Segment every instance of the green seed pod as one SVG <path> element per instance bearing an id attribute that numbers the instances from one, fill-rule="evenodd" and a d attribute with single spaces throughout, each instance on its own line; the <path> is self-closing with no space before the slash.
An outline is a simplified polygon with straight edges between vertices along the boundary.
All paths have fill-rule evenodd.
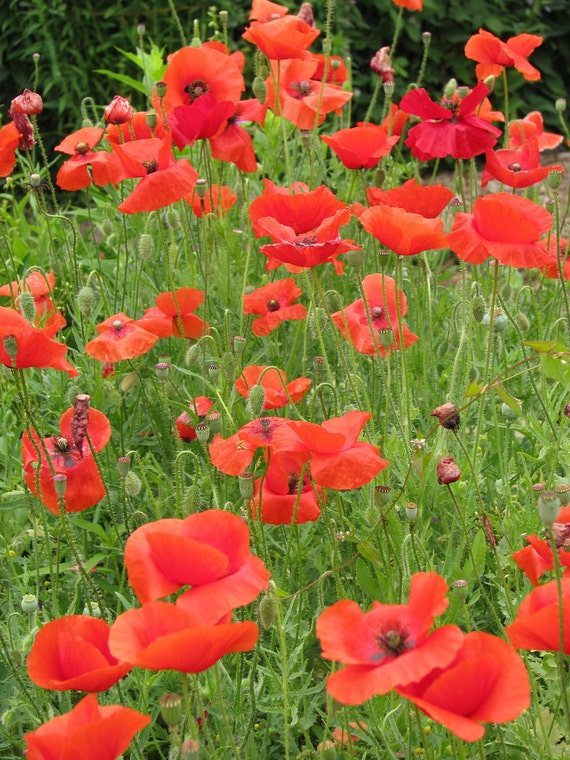
<path id="1" fill-rule="evenodd" d="M 159 702 L 161 717 L 169 728 L 173 728 L 177 726 L 182 718 L 183 713 L 182 698 L 178 694 L 170 693 L 160 697 Z"/>
<path id="2" fill-rule="evenodd" d="M 38 602 L 36 596 L 33 594 L 26 594 L 22 597 L 21 604 L 21 608 L 24 613 L 28 613 L 30 614 L 36 612 L 38 608 Z"/>
<path id="3" fill-rule="evenodd" d="M 530 321 L 526 315 L 522 312 L 518 312 L 514 318 L 517 325 L 521 333 L 527 333 L 530 328 Z"/>
<path id="4" fill-rule="evenodd" d="M 238 479 L 240 494 L 244 500 L 248 501 L 253 497 L 254 491 L 254 477 L 252 473 L 247 471 L 242 473 L 238 477 Z"/>

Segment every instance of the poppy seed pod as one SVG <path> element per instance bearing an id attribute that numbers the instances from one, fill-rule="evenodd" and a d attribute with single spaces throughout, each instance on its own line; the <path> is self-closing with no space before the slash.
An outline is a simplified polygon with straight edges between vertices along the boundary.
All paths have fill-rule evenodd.
<path id="1" fill-rule="evenodd" d="M 460 419 L 457 408 L 454 403 L 447 403 L 438 407 L 432 412 L 430 416 L 435 416 L 439 419 L 439 424 L 446 429 L 454 430 L 458 429 L 460 423 Z"/>
<path id="2" fill-rule="evenodd" d="M 460 477 L 460 470 L 458 466 L 454 461 L 453 457 L 443 457 L 437 465 L 437 475 L 439 483 L 445 485 L 458 481 Z"/>

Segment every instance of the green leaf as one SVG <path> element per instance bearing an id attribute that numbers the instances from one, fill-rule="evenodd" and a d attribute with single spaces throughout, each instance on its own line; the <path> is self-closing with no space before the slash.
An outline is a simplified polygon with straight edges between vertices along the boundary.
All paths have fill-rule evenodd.
<path id="1" fill-rule="evenodd" d="M 376 549 L 368 542 L 363 542 L 365 543 L 358 544 L 357 549 L 358 553 L 363 557 L 368 560 L 372 562 L 379 562 L 379 555 Z"/>
<path id="2" fill-rule="evenodd" d="M 510 408 L 517 414 L 522 417 L 524 416 L 520 404 L 519 400 L 509 394 L 503 386 L 498 382 L 494 387 L 494 389 L 501 400 Z"/>
<path id="3" fill-rule="evenodd" d="M 359 557 L 356 562 L 356 576 L 359 585 L 366 594 L 371 598 L 375 600 L 380 600 L 381 596 L 381 590 L 377 583 L 374 579 L 367 564 Z"/>
<path id="4" fill-rule="evenodd" d="M 129 76 L 120 74 L 106 69 L 96 69 L 95 73 L 103 74 L 122 83 L 139 92 L 146 95 L 146 90 L 143 84 Z"/>
<path id="5" fill-rule="evenodd" d="M 568 349 L 562 344 L 558 341 L 555 340 L 551 341 L 536 341 L 533 340 L 529 341 L 523 341 L 523 345 L 525 345 L 531 348 L 539 353 L 549 353 L 553 351 L 562 352 L 568 352 Z"/>
<path id="6" fill-rule="evenodd" d="M 477 396 L 481 393 L 483 389 L 483 385 L 479 384 L 480 383 L 472 382 L 467 388 L 465 392 L 465 397 L 473 397 Z"/>

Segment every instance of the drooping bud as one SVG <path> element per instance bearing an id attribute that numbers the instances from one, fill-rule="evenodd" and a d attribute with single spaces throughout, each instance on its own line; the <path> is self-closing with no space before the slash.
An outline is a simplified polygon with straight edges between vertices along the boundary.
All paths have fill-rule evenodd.
<path id="1" fill-rule="evenodd" d="M 315 25 L 313 12 L 311 4 L 308 2 L 303 2 L 297 15 L 300 20 L 312 27 L 316 26 Z"/>
<path id="2" fill-rule="evenodd" d="M 96 299 L 96 294 L 93 288 L 89 286 L 82 287 L 77 295 L 77 308 L 82 315 L 86 317 L 90 317 L 93 311 Z"/>
<path id="3" fill-rule="evenodd" d="M 275 620 L 277 611 L 277 603 L 273 592 L 270 590 L 260 599 L 258 606 L 258 618 L 264 630 L 269 630 L 272 626 Z"/>
<path id="4" fill-rule="evenodd" d="M 153 239 L 151 235 L 147 233 L 143 233 L 139 237 L 137 245 L 138 252 L 143 260 L 148 260 L 152 254 L 154 246 Z"/>
<path id="5" fill-rule="evenodd" d="M 140 493 L 142 486 L 141 480 L 133 471 L 129 471 L 124 478 L 124 482 L 125 492 L 129 497 L 133 498 L 137 497 Z"/>
<path id="6" fill-rule="evenodd" d="M 26 320 L 32 325 L 36 316 L 36 309 L 34 299 L 32 295 L 29 291 L 22 291 L 17 300 L 20 311 Z"/>
<path id="7" fill-rule="evenodd" d="M 459 480 L 461 475 L 459 467 L 454 461 L 453 457 L 448 456 L 441 459 L 436 468 L 439 484 L 448 485 Z"/>
<path id="8" fill-rule="evenodd" d="M 394 70 L 391 66 L 390 55 L 389 57 L 390 48 L 389 46 L 385 46 L 377 50 L 370 62 L 370 67 L 372 71 L 382 78 L 383 83 L 394 81 Z"/>
<path id="9" fill-rule="evenodd" d="M 183 714 L 182 699 L 178 694 L 173 693 L 169 693 L 160 697 L 159 702 L 161 716 L 165 723 L 170 728 L 174 728 L 179 724 Z"/>
<path id="10" fill-rule="evenodd" d="M 251 415 L 253 419 L 258 418 L 262 412 L 266 396 L 264 388 L 259 383 L 250 388 L 249 393 L 248 404 L 247 404 Z"/>
<path id="11" fill-rule="evenodd" d="M 107 122 L 114 125 L 126 123 L 132 120 L 134 112 L 132 107 L 127 99 L 121 96 L 117 95 L 113 97 L 111 102 L 104 110 L 104 117 Z"/>
<path id="12" fill-rule="evenodd" d="M 3 336 L 2 340 L 4 349 L 9 357 L 14 361 L 16 359 L 18 351 L 18 346 L 16 337 L 13 335 L 6 335 L 8 336 Z"/>
<path id="13" fill-rule="evenodd" d="M 438 407 L 432 412 L 430 416 L 435 416 L 439 419 L 439 424 L 446 429 L 455 430 L 459 427 L 460 419 L 457 408 L 454 403 L 447 403 Z"/>
<path id="14" fill-rule="evenodd" d="M 247 471 L 240 474 L 238 478 L 240 494 L 244 500 L 248 501 L 253 497 L 254 491 L 254 477 L 252 473 Z"/>

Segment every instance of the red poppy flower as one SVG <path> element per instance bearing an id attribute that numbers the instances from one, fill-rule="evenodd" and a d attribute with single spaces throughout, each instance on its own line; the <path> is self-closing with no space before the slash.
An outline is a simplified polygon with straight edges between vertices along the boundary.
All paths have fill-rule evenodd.
<path id="1" fill-rule="evenodd" d="M 15 301 L 22 292 L 29 292 L 33 297 L 37 313 L 39 317 L 43 317 L 47 313 L 53 310 L 54 306 L 50 297 L 53 293 L 55 285 L 55 276 L 53 270 L 46 274 L 38 270 L 31 270 L 22 280 L 14 281 L 0 287 L 0 296 L 9 296 Z"/>
<path id="2" fill-rule="evenodd" d="M 387 248 L 400 255 L 408 256 L 415 255 L 423 251 L 447 248 L 448 244 L 443 228 L 443 220 L 439 218 L 427 218 L 419 214 L 409 212 L 402 208 L 383 204 L 366 209 L 360 216 L 360 221 L 364 228 Z"/>
<path id="3" fill-rule="evenodd" d="M 504 149 L 486 152 L 486 161 L 481 181 L 482 187 L 486 187 L 490 180 L 494 179 L 509 187 L 516 188 L 526 188 L 545 180 L 551 170 L 564 171 L 562 165 L 540 167 L 539 150 L 537 140 L 533 137 L 522 145 L 518 150 Z"/>
<path id="4" fill-rule="evenodd" d="M 36 636 L 27 660 L 27 668 L 30 679 L 39 687 L 62 691 L 71 689 L 90 692 L 99 692 L 107 690 L 131 670 L 131 665 L 120 662 L 110 654 L 108 643 L 110 627 L 105 621 L 84 615 L 71 615 L 48 622 L 40 629 Z"/>
<path id="5" fill-rule="evenodd" d="M 421 88 L 408 92 L 400 102 L 400 108 L 407 113 L 420 117 L 423 121 L 410 129 L 405 143 L 411 150 L 413 155 L 422 161 L 451 156 L 456 159 L 469 159 L 490 149 L 495 145 L 497 137 L 501 134 L 500 130 L 473 114 L 480 103 L 489 92 L 488 87 L 481 81 L 459 104 L 445 99 L 439 104 L 432 101 L 425 89 Z"/>
<path id="6" fill-rule="evenodd" d="M 282 321 L 304 319 L 307 314 L 305 306 L 293 302 L 302 294 L 302 290 L 296 284 L 293 278 L 275 281 L 259 288 L 244 296 L 244 313 L 261 315 L 252 324 L 252 332 L 257 336 L 269 335 Z"/>
<path id="7" fill-rule="evenodd" d="M 109 643 L 111 651 L 115 656 L 136 666 L 156 671 L 171 670 L 186 673 L 198 673 L 206 670 L 226 654 L 251 650 L 256 644 L 259 632 L 255 622 L 204 624 L 199 617 L 173 604 L 159 601 L 145 603 L 142 608 L 130 610 L 120 615 L 111 627 Z"/>
<path id="8" fill-rule="evenodd" d="M 519 607 L 516 618 L 513 623 L 505 628 L 507 635 L 514 646 L 521 649 L 545 651 L 560 651 L 560 624 L 559 613 L 560 609 L 557 580 L 552 581 L 534 589 L 524 598 Z M 564 635 L 563 650 L 565 654 L 570 654 L 570 578 L 565 577 L 561 579 L 562 589 L 562 604 Z"/>
<path id="9" fill-rule="evenodd" d="M 398 6 L 412 11 L 423 11 L 423 0 L 392 0 L 393 3 Z"/>
<path id="10" fill-rule="evenodd" d="M 43 104 L 42 97 L 37 93 L 33 92 L 26 88 L 22 93 L 11 101 L 11 108 L 22 114 L 28 115 L 36 115 L 41 113 L 43 109 Z"/>
<path id="11" fill-rule="evenodd" d="M 240 101 L 235 107 L 233 113 L 227 120 L 224 129 L 209 139 L 213 158 L 234 163 L 242 172 L 256 172 L 258 167 L 251 137 L 248 131 L 240 124 L 253 122 L 264 124 L 267 106 L 260 103 L 257 98 Z"/>
<path id="12" fill-rule="evenodd" d="M 388 466 L 388 462 L 381 458 L 378 448 L 367 442 L 357 441 L 365 424 L 373 416 L 368 412 L 351 411 L 340 417 L 329 419 L 320 425 L 313 423 L 292 421 L 275 432 L 273 442 L 274 452 L 301 452 L 310 463 L 311 478 L 320 486 L 336 490 L 346 490 L 358 488 L 374 479 L 381 470 Z"/>
<path id="13" fill-rule="evenodd" d="M 321 32 L 295 16 L 289 15 L 284 15 L 278 18 L 261 23 L 254 20 L 242 35 L 244 39 L 253 44 L 270 59 L 274 61 L 288 59 L 304 58 L 310 55 L 307 49 Z"/>
<path id="14" fill-rule="evenodd" d="M 558 260 L 558 253 L 557 249 L 559 241 L 560 249 L 560 259 L 562 266 L 562 279 L 566 281 L 570 278 L 570 255 L 569 241 L 563 237 L 558 240 L 555 235 L 550 235 L 545 246 L 546 255 L 548 260 L 546 265 L 542 270 L 546 277 L 557 280 L 560 276 Z"/>
<path id="15" fill-rule="evenodd" d="M 20 138 L 20 133 L 15 123 L 12 121 L 0 128 L 0 177 L 5 177 L 9 175 L 14 168 L 16 161 L 16 157 L 15 152 L 18 147 Z"/>
<path id="16" fill-rule="evenodd" d="M 184 199 L 191 205 L 193 213 L 199 218 L 208 214 L 214 213 L 218 216 L 222 216 L 226 214 L 234 204 L 237 198 L 236 194 L 228 186 L 219 186 L 214 184 L 209 186 L 204 199 L 200 197 L 194 188 L 193 192 Z"/>
<path id="17" fill-rule="evenodd" d="M 311 379 L 299 378 L 287 384 L 286 372 L 271 367 L 254 365 L 250 365 L 244 369 L 235 383 L 236 390 L 241 395 L 249 399 L 249 391 L 255 385 L 261 385 L 265 393 L 265 400 L 263 406 L 263 410 L 279 409 L 291 402 L 298 403 L 307 393 L 311 383 Z"/>
<path id="18" fill-rule="evenodd" d="M 484 736 L 484 728 L 481 723 L 503 723 L 516 719 L 530 704 L 530 684 L 525 665 L 519 654 L 505 641 L 486 633 L 473 632 L 464 636 L 462 645 L 452 662 L 444 667 L 438 667 L 423 677 L 421 681 L 396 688 L 397 692 L 414 703 L 433 720 L 445 726 L 464 741 L 477 741 Z"/>
<path id="19" fill-rule="evenodd" d="M 148 352 L 158 340 L 158 335 L 149 332 L 128 316 L 121 312 L 110 317 L 96 327 L 96 332 L 100 334 L 85 345 L 85 352 L 99 361 L 106 362 L 115 362 L 136 357 Z"/>
<path id="20" fill-rule="evenodd" d="M 171 129 L 174 144 L 181 150 L 187 145 L 192 146 L 195 141 L 213 137 L 223 130 L 224 126 L 235 111 L 235 106 L 233 102 L 229 101 L 218 102 L 210 91 L 193 100 L 189 105 L 177 106 L 168 116 L 168 122 Z"/>
<path id="21" fill-rule="evenodd" d="M 90 186 L 92 182 L 99 187 L 111 183 L 116 184 L 121 178 L 121 173 L 111 154 L 103 150 L 94 150 L 101 141 L 105 130 L 95 127 L 87 127 L 74 132 L 57 145 L 54 150 L 64 153 L 71 156 L 60 168 L 56 177 L 56 183 L 62 190 L 76 191 Z"/>
<path id="22" fill-rule="evenodd" d="M 410 179 L 401 186 L 384 191 L 380 188 L 367 188 L 367 198 L 371 206 L 383 204 L 392 207 L 398 207 L 410 213 L 417 214 L 430 219 L 438 217 L 449 203 L 454 196 L 454 192 L 442 184 L 437 184 L 425 186 L 419 185 L 417 179 Z"/>
<path id="23" fill-rule="evenodd" d="M 325 81 L 330 84 L 342 86 L 348 79 L 348 70 L 344 60 L 339 56 L 333 55 L 328 57 L 328 73 Z M 312 79 L 323 82 L 327 57 L 325 54 L 319 54 L 313 53 L 311 56 L 313 60 L 316 60 L 318 65 Z"/>
<path id="24" fill-rule="evenodd" d="M 450 247 L 461 259 L 477 264 L 492 256 L 502 263 L 512 266 L 530 268 L 548 264 L 548 258 L 540 237 L 551 229 L 552 217 L 547 210 L 528 199 L 505 193 L 494 193 L 477 199 L 474 205 L 472 214 L 460 212 L 456 214 L 451 232 L 447 236 Z"/>
<path id="25" fill-rule="evenodd" d="M 286 7 L 268 0 L 252 0 L 252 7 L 249 16 L 249 20 L 264 22 L 270 21 L 280 17 L 288 13 L 289 9 Z"/>
<path id="26" fill-rule="evenodd" d="M 336 85 L 328 84 L 314 78 L 319 65 L 317 61 L 310 59 L 305 60 L 293 59 L 280 62 L 280 70 L 277 74 L 277 64 L 273 64 L 273 75 L 266 80 L 267 92 L 267 104 L 274 112 L 276 108 L 275 82 L 279 81 L 279 91 L 280 113 L 299 129 L 304 130 L 311 130 L 323 123 L 327 114 L 342 108 L 353 95 Z"/>
<path id="27" fill-rule="evenodd" d="M 189 406 L 194 418 L 185 411 L 180 414 L 175 421 L 177 432 L 181 440 L 186 443 L 196 439 L 195 425 L 199 420 L 204 419 L 214 404 L 211 400 L 204 396 L 199 396 L 189 402 Z"/>
<path id="28" fill-rule="evenodd" d="M 405 126 L 409 119 L 409 115 L 400 109 L 395 103 L 392 103 L 388 113 L 384 119 L 381 125 L 386 131 L 387 135 L 401 135 Z"/>
<path id="29" fill-rule="evenodd" d="M 542 114 L 538 111 L 533 111 L 523 118 L 509 122 L 509 146 L 513 149 L 520 147 L 533 138 L 537 141 L 539 151 L 556 148 L 563 142 L 563 136 L 555 133 L 545 132 Z"/>
<path id="30" fill-rule="evenodd" d="M 213 624 L 237 606 L 248 604 L 268 585 L 269 574 L 261 560 L 251 554 L 249 546 L 250 535 L 246 524 L 236 515 L 220 510 L 209 510 L 181 519 L 163 519 L 144 525 L 133 532 L 126 542 L 124 559 L 130 584 L 138 598 L 144 604 L 169 595 L 186 586 L 192 586 L 177 599 L 178 605 L 192 612 L 200 611 L 200 617 L 206 624 Z M 200 607 L 204 601 L 204 610 Z"/>
<path id="31" fill-rule="evenodd" d="M 301 477 L 305 456 L 297 454 L 284 452 L 272 454 L 268 467 L 264 475 L 256 480 L 254 494 L 250 504 L 250 509 L 254 519 L 261 519 L 261 523 L 276 525 L 291 525 L 294 517 L 297 525 L 318 519 L 320 512 L 317 495 L 321 496 L 323 490 L 316 486 L 312 487 L 306 467 L 301 484 Z"/>
<path id="32" fill-rule="evenodd" d="M 512 558 L 524 572 L 532 584 L 536 586 L 541 576 L 548 571 L 554 570 L 555 566 L 553 553 L 549 542 L 540 538 L 536 535 L 526 536 L 526 540 L 530 545 L 512 554 Z M 570 553 L 568 549 L 570 545 L 570 504 L 561 508 L 553 525 L 555 540 L 561 566 L 565 568 L 565 575 L 570 574 Z"/>
<path id="33" fill-rule="evenodd" d="M 60 419 L 60 434 L 43 440 L 43 445 L 35 431 L 31 431 L 32 438 L 24 431 L 22 442 L 22 450 L 25 482 L 36 497 L 38 493 L 38 481 L 41 502 L 54 514 L 59 514 L 59 502 L 53 481 L 55 474 L 66 475 L 66 490 L 63 498 L 66 512 L 77 512 L 82 511 L 98 503 L 105 495 L 105 489 L 97 465 L 92 456 L 92 451 L 99 452 L 107 445 L 111 436 L 111 427 L 108 418 L 100 411 L 88 408 L 89 397 L 82 395 L 76 401 L 75 405 L 66 411 Z M 51 467 L 46 458 L 46 452 L 50 459 Z"/>
<path id="34" fill-rule="evenodd" d="M 514 66 L 523 76 L 527 81 L 536 81 L 540 79 L 540 72 L 525 59 L 543 42 L 542 37 L 525 33 L 509 38 L 505 43 L 490 32 L 480 29 L 478 33 L 472 36 L 467 42 L 465 48 L 465 56 L 469 59 L 477 61 L 476 72 L 478 80 L 482 80 L 491 75 L 498 77 L 506 66 Z"/>
<path id="35" fill-rule="evenodd" d="M 85 697 L 70 712 L 52 719 L 34 731 L 24 735 L 27 749 L 26 760 L 72 760 L 77 757 L 83 760 L 116 760 L 126 751 L 134 736 L 151 722 L 151 716 L 144 715 L 133 709 L 117 705 L 99 706 L 97 696 L 93 694 Z"/>
<path id="36" fill-rule="evenodd" d="M 67 346 L 57 342 L 51 336 L 52 328 L 48 327 L 43 329 L 34 328 L 22 315 L 13 309 L 6 307 L 0 307 L 0 362 L 6 366 L 21 369 L 33 367 L 42 368 L 51 368 L 66 372 L 69 377 L 77 377 L 79 373 L 65 358 L 67 351 Z"/>
<path id="37" fill-rule="evenodd" d="M 143 317 L 137 322 L 138 326 L 158 337 L 165 337 L 174 336 L 195 339 L 200 337 L 207 332 L 209 328 L 207 324 L 193 313 L 202 303 L 204 299 L 204 292 L 193 288 L 186 287 L 178 289 L 173 293 L 168 291 L 157 296 L 155 300 L 156 306 L 145 310 Z"/>
<path id="38" fill-rule="evenodd" d="M 274 433 L 280 426 L 289 424 L 289 420 L 276 417 L 263 417 L 253 420 L 240 428 L 237 433 L 225 439 L 218 435 L 215 436 L 210 446 L 209 451 L 212 463 L 225 474 L 238 476 L 248 468 L 252 461 L 258 448 L 265 449 L 272 445 Z"/>
<path id="39" fill-rule="evenodd" d="M 327 690 L 339 703 L 359 705 L 376 694 L 386 694 L 393 688 L 404 687 L 423 678 L 435 668 L 444 668 L 451 663 L 462 645 L 464 636 L 456 625 L 444 626 L 429 634 L 435 618 L 443 613 L 448 606 L 447 585 L 442 577 L 435 573 L 416 573 L 412 577 L 408 604 L 383 604 L 374 601 L 371 611 L 364 613 L 354 601 L 343 600 L 324 610 L 317 622 L 316 631 L 321 643 L 323 658 L 345 664 L 344 668 L 330 675 L 327 680 Z"/>
<path id="40" fill-rule="evenodd" d="M 130 122 L 115 125 L 113 124 L 108 124 L 106 130 L 106 137 L 109 142 L 113 144 L 120 144 L 134 140 L 157 138 L 161 139 L 165 136 L 166 132 L 163 122 L 159 114 L 152 112 L 136 112 Z M 156 120 L 156 125 L 151 129 L 148 123 L 147 117 L 149 113 L 153 113 L 153 120 Z"/>
<path id="41" fill-rule="evenodd" d="M 331 136 L 321 135 L 321 139 L 328 144 L 344 165 L 350 169 L 369 169 L 377 165 L 381 158 L 389 154 L 393 145 L 398 142 L 400 136 L 394 135 L 389 138 L 383 128 L 370 124 L 359 123 L 357 127 L 340 130 Z"/>
<path id="42" fill-rule="evenodd" d="M 128 123 L 133 119 L 134 113 L 132 106 L 127 99 L 119 95 L 115 95 L 110 103 L 104 110 L 103 116 L 106 122 L 114 125 Z"/>
<path id="43" fill-rule="evenodd" d="M 364 354 L 372 355 L 378 352 L 384 357 L 388 352 L 377 336 L 378 331 L 389 329 L 393 335 L 392 343 L 389 348 L 390 351 L 401 348 L 400 331 L 398 323 L 398 314 L 403 318 L 407 312 L 407 300 L 403 291 L 397 290 L 394 280 L 388 276 L 377 273 L 364 278 L 363 285 L 373 330 L 376 332 L 376 340 L 369 325 L 364 300 L 359 299 L 341 311 L 333 313 L 331 317 L 345 339 L 349 339 L 357 351 Z M 410 346 L 419 338 L 402 323 L 402 331 L 405 349 Z"/>

